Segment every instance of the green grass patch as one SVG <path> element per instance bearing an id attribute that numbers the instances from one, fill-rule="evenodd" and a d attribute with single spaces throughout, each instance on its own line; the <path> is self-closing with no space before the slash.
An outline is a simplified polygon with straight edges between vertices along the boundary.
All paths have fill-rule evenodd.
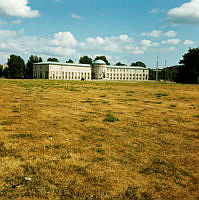
<path id="1" fill-rule="evenodd" d="M 107 122 L 111 122 L 120 121 L 118 120 L 120 119 L 115 116 L 113 115 L 115 114 L 109 113 L 105 116 L 104 121 Z"/>

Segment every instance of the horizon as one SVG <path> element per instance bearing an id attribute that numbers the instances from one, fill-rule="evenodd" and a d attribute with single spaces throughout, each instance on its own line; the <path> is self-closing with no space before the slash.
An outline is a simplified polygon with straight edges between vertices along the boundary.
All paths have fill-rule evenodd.
<path id="1" fill-rule="evenodd" d="M 103 0 L 87 0 L 83 2 L 79 0 L 71 0 L 67 1 L 61 0 L 49 0 L 48 2 L 39 0 L 18 0 L 17 2 L 13 0 L 1 0 L 0 5 L 0 64 L 6 63 L 11 53 L 20 56 L 27 62 L 30 55 L 36 55 L 45 61 L 50 57 L 57 57 L 61 63 L 71 58 L 76 64 L 80 57 L 86 55 L 93 59 L 97 56 L 103 55 L 107 57 L 108 61 L 113 65 L 119 62 L 129 65 L 134 62 L 140 61 L 145 63 L 148 68 L 156 68 L 157 56 L 159 54 L 159 64 L 160 68 L 177 65 L 179 61 L 189 48 L 195 48 L 199 46 L 198 33 L 199 15 L 196 10 L 199 6 L 199 0 L 179 0 L 174 2 L 171 0 L 164 2 L 155 2 L 151 0 L 147 0 L 145 3 L 128 0 L 107 1 Z"/>

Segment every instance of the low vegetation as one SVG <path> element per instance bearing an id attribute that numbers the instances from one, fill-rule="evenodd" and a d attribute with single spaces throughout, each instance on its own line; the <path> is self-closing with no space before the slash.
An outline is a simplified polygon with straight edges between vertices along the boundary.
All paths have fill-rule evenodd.
<path id="1" fill-rule="evenodd" d="M 199 85 L 192 85 L 170 84 L 151 82 L 131 82 L 71 81 L 35 80 L 0 80 L 0 199 L 28 200 L 33 199 L 42 200 L 46 199 L 61 200 L 75 199 L 80 200 L 176 200 L 197 200 L 199 195 Z"/>

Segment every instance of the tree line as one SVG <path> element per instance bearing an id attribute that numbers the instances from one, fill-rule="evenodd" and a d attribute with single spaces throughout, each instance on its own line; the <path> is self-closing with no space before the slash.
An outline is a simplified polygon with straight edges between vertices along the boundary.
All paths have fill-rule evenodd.
<path id="1" fill-rule="evenodd" d="M 163 68 L 159 73 L 159 79 L 178 82 L 179 83 L 188 83 L 192 84 L 199 83 L 199 48 L 190 48 L 187 53 L 184 54 L 179 62 L 179 65 L 172 66 Z M 42 62 L 42 58 L 40 57 L 31 55 L 29 58 L 27 63 L 25 64 L 24 60 L 19 56 L 15 55 L 10 55 L 10 58 L 9 58 L 7 63 L 8 67 L 3 69 L 3 65 L 0 65 L 0 77 L 3 76 L 7 78 L 33 78 L 33 64 L 36 63 Z M 82 56 L 79 60 L 80 65 L 81 64 L 92 64 L 92 62 L 96 60 L 103 60 L 107 65 L 111 65 L 105 56 L 98 56 L 93 60 L 90 57 L 86 56 Z M 155 80 L 156 78 L 156 73 L 153 69 L 149 69 L 149 79 L 151 80 Z M 131 66 L 135 66 L 146 67 L 146 66 L 143 62 L 139 61 L 131 63 Z M 58 62 L 60 61 L 56 58 L 48 58 L 47 61 L 50 62 Z M 126 64 L 119 62 L 114 65 L 118 66 L 125 66 Z M 65 63 L 73 63 L 73 60 L 69 59 L 65 61 L 67 62 Z"/>
<path id="2" fill-rule="evenodd" d="M 0 77 L 4 76 L 6 78 L 16 79 L 21 78 L 32 79 L 33 77 L 33 65 L 34 63 L 38 63 L 43 61 L 42 58 L 35 55 L 31 55 L 26 64 L 25 61 L 20 56 L 14 55 L 10 55 L 10 59 L 9 57 L 7 64 L 9 66 L 3 69 L 3 67 L 4 66 L 0 65 Z M 93 61 L 99 60 L 103 60 L 106 64 L 106 65 L 110 65 L 109 61 L 107 60 L 106 56 L 96 56 L 94 60 L 86 55 L 79 58 L 79 64 L 92 64 Z M 135 66 L 146 67 L 146 66 L 143 62 L 139 61 L 135 63 L 133 63 L 130 65 Z M 58 62 L 60 61 L 56 58 L 51 57 L 53 58 L 47 58 L 47 62 Z M 125 66 L 125 64 L 124 63 L 119 62 L 114 65 Z M 67 61 L 66 59 L 66 63 L 74 63 L 72 59 L 68 59 Z"/>
<path id="3" fill-rule="evenodd" d="M 158 73 L 159 80 L 160 79 L 164 80 L 173 81 L 179 83 L 195 84 L 199 83 L 199 48 L 190 48 L 187 53 L 184 54 L 179 62 L 179 65 L 172 66 L 164 68 L 159 72 Z M 155 80 L 156 74 L 155 75 L 156 72 L 152 69 L 150 69 L 149 72 L 149 77 L 151 80 Z"/>

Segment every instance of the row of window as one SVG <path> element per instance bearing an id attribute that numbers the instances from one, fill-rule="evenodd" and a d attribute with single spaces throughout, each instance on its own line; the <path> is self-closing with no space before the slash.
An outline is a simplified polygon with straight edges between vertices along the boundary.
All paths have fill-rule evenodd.
<path id="1" fill-rule="evenodd" d="M 130 77 L 134 76 L 135 78 L 135 76 L 139 77 L 137 76 L 143 77 L 141 76 L 145 76 L 148 74 L 126 74 L 112 73 L 108 74 L 110 73 L 106 73 L 106 76 L 109 76 L 107 77 L 111 76 L 115 76 L 120 77 L 118 76 L 123 77 L 121 76 L 126 77 Z"/>
<path id="2" fill-rule="evenodd" d="M 91 79 L 91 74 L 87 72 L 50 72 L 50 79 L 72 79 L 81 80 L 82 78 L 85 79 Z"/>
<path id="3" fill-rule="evenodd" d="M 115 77 L 109 76 L 111 77 L 107 77 L 108 79 L 113 80 L 148 80 L 148 77 L 147 76 L 141 77 L 117 77 L 113 76 Z"/>
<path id="4" fill-rule="evenodd" d="M 128 69 L 111 69 L 107 68 L 107 72 L 120 72 L 118 71 L 123 72 L 136 72 L 134 71 L 141 72 L 146 72 L 147 74 L 147 70 L 142 70 Z"/>

